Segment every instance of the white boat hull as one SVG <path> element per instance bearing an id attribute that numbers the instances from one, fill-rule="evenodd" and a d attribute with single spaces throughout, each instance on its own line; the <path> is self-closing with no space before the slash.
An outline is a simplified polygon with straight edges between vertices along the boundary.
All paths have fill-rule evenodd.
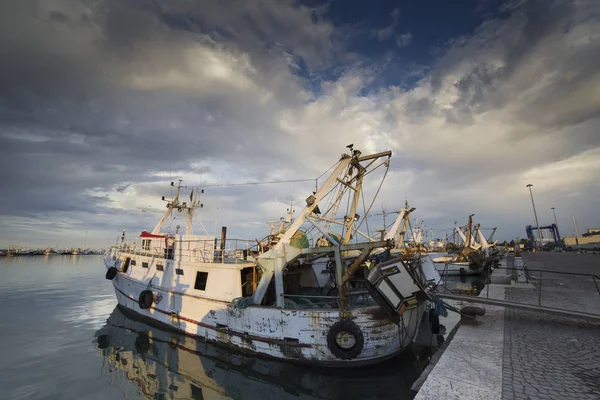
<path id="1" fill-rule="evenodd" d="M 357 366 L 377 363 L 396 356 L 411 345 L 426 307 L 423 303 L 405 311 L 403 317 L 404 325 L 396 325 L 379 306 L 352 309 L 352 320 L 361 330 L 364 336 L 364 347 L 358 356 L 349 360 L 340 359 L 331 352 L 327 343 L 327 334 L 334 323 L 340 320 L 340 311 L 336 309 L 284 309 L 275 307 L 253 306 L 238 309 L 229 301 L 215 300 L 175 291 L 148 284 L 154 279 L 136 279 L 130 270 L 126 273 L 119 272 L 112 280 L 118 302 L 121 306 L 142 316 L 197 338 L 221 344 L 251 354 L 303 363 L 318 364 L 325 366 Z M 138 300 L 140 293 L 150 288 L 159 300 L 148 309 L 139 308 Z M 165 274 L 173 265 L 165 264 Z"/>

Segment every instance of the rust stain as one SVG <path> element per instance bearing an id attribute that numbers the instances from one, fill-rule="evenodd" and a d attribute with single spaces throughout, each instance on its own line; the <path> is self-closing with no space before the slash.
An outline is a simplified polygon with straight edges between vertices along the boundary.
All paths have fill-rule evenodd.
<path id="1" fill-rule="evenodd" d="M 244 332 L 244 333 L 241 337 L 241 339 L 245 344 L 247 347 L 255 351 L 256 351 L 256 347 L 253 341 L 250 339 L 250 335 L 246 332 Z"/>
<path id="2" fill-rule="evenodd" d="M 388 314 L 381 308 L 379 307 L 373 308 L 364 309 L 363 312 L 365 314 L 373 320 L 379 321 L 381 320 L 385 320 L 387 324 L 391 322 L 390 316 L 389 318 Z"/>

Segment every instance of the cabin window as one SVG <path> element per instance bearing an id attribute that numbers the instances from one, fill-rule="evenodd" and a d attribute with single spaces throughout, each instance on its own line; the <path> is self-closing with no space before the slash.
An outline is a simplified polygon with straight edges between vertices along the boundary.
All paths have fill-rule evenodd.
<path id="1" fill-rule="evenodd" d="M 142 262 L 142 267 L 144 268 L 148 268 L 149 266 L 148 267 L 148 262 Z"/>
<path id="2" fill-rule="evenodd" d="M 177 269 L 175 270 L 177 275 L 184 275 L 184 273 L 183 269 Z"/>
<path id="3" fill-rule="evenodd" d="M 150 246 L 151 240 L 149 239 L 143 239 L 142 242 L 142 249 L 145 250 L 150 250 Z"/>
<path id="4" fill-rule="evenodd" d="M 130 264 L 131 266 L 135 266 L 136 264 L 136 260 L 131 260 Z"/>
<path id="5" fill-rule="evenodd" d="M 190 384 L 191 390 L 191 395 L 192 399 L 197 400 L 204 400 L 202 389 L 202 388 L 193 384 Z"/>
<path id="6" fill-rule="evenodd" d="M 156 267 L 157 271 L 164 271 L 164 267 L 163 264 L 157 264 Z"/>
<path id="7" fill-rule="evenodd" d="M 198 271 L 197 274 L 194 287 L 195 289 L 204 291 L 206 287 L 207 280 L 208 274 L 207 272 L 202 272 Z"/>

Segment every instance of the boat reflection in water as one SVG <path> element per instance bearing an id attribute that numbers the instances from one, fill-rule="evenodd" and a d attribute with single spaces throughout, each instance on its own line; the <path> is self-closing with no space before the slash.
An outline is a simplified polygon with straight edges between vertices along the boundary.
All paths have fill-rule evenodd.
<path id="1" fill-rule="evenodd" d="M 419 375 L 416 359 L 409 351 L 392 360 L 370 367 L 352 369 L 314 368 L 272 360 L 267 360 L 232 352 L 222 347 L 194 339 L 176 332 L 160 330 L 124 312 L 117 306 L 108 319 L 106 325 L 96 332 L 95 341 L 103 358 L 102 373 L 111 376 L 111 385 L 119 386 L 131 397 L 131 383 L 138 387 L 133 389 L 139 398 L 158 399 L 331 399 L 343 398 L 372 399 L 378 398 L 411 399 L 410 387 Z"/>

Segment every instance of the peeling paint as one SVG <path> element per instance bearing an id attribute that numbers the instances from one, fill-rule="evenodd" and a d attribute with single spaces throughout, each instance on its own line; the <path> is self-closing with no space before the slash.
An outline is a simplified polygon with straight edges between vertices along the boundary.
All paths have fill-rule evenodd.
<path id="1" fill-rule="evenodd" d="M 378 306 L 352 309 L 352 318 L 363 332 L 365 343 L 363 350 L 354 360 L 341 360 L 332 354 L 327 345 L 327 334 L 332 325 L 339 320 L 339 310 L 334 309 L 298 310 L 288 310 L 276 308 L 253 306 L 242 309 L 233 308 L 230 304 L 183 294 L 178 296 L 181 306 L 180 316 L 181 330 L 190 335 L 208 341 L 219 343 L 244 352 L 294 361 L 339 366 L 374 363 L 398 353 L 409 346 L 419 318 L 416 313 L 424 311 L 418 308 L 405 311 L 404 318 L 406 328 L 393 323 Z M 173 326 L 169 318 L 169 310 L 161 310 L 159 304 L 149 310 L 141 310 L 135 300 L 146 285 L 128 277 L 119 276 L 113 281 L 119 303 L 138 313 L 163 323 L 168 323 Z M 173 293 L 156 286 L 155 290 L 165 297 Z M 409 340 L 401 339 L 409 336 Z M 218 329 L 217 324 L 223 325 Z"/>

